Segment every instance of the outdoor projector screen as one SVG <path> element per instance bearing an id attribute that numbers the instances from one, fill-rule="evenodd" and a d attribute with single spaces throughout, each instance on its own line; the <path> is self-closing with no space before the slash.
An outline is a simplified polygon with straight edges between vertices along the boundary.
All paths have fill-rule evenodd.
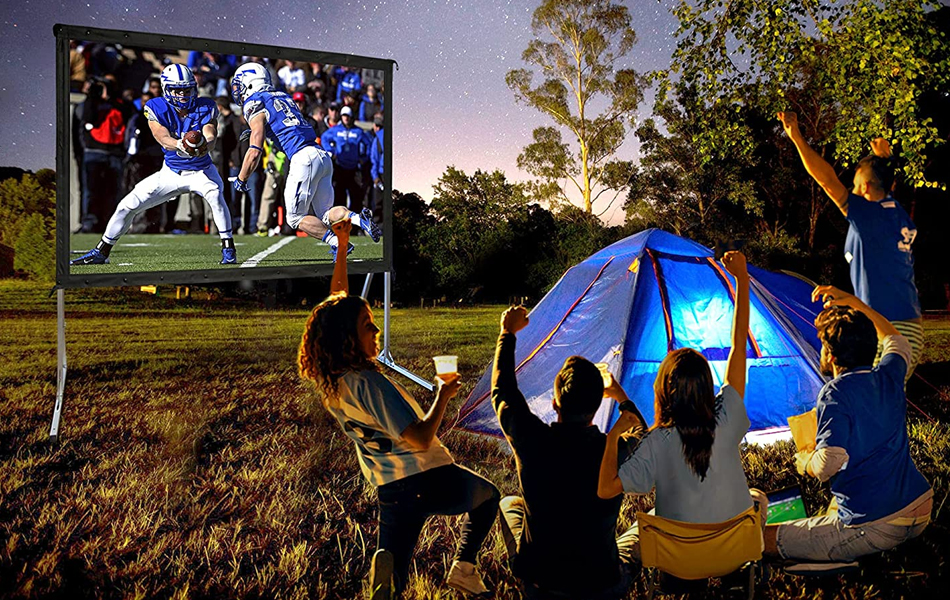
<path id="1" fill-rule="evenodd" d="M 318 203 L 348 207 L 357 214 L 368 208 L 381 236 L 377 242 L 355 222 L 351 236 L 350 273 L 388 272 L 392 256 L 391 155 L 392 60 L 283 47 L 64 25 L 54 26 L 57 48 L 57 285 L 61 287 L 114 286 L 171 283 L 187 284 L 330 275 L 334 266 L 329 244 L 303 233 L 301 222 L 315 228 L 308 215 L 322 220 Z M 238 68 L 253 61 L 268 71 L 276 95 L 245 105 L 232 97 L 231 80 Z M 259 167 L 247 178 L 248 192 L 235 192 L 231 180 L 238 175 L 252 140 L 242 134 L 249 128 L 241 113 L 247 108 L 253 121 L 267 122 Z M 213 150 L 167 147 L 202 139 L 188 131 L 216 132 Z M 228 220 L 237 262 L 222 264 Z M 332 178 L 328 174 L 323 150 L 334 153 Z M 107 263 L 100 257 L 82 258 L 98 246 L 107 253 Z M 338 120 L 342 127 L 320 136 Z M 294 140 L 290 148 L 282 148 L 280 140 Z M 190 86 L 189 69 L 194 75 L 194 87 Z"/>

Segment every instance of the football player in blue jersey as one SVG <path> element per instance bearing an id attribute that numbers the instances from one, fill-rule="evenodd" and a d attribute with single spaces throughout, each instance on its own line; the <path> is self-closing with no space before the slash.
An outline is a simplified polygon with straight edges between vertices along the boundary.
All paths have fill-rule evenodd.
<path id="1" fill-rule="evenodd" d="M 329 227 L 327 212 L 333 206 L 334 194 L 332 183 L 333 164 L 330 155 L 317 146 L 315 131 L 287 94 L 275 90 L 268 72 L 263 65 L 251 61 L 239 67 L 230 82 L 233 100 L 243 107 L 243 114 L 249 126 L 250 144 L 239 173 L 233 182 L 236 191 L 247 190 L 247 179 L 257 166 L 261 156 L 265 136 L 281 148 L 291 161 L 285 184 L 285 205 L 288 225 L 328 244 L 332 256 L 336 256 L 338 239 Z M 372 218 L 372 212 L 367 208 L 359 214 L 350 212 L 347 218 L 362 229 L 377 243 L 381 233 Z M 348 244 L 347 253 L 352 251 L 354 245 Z M 312 205 L 316 216 L 308 214 Z"/>
<path id="2" fill-rule="evenodd" d="M 105 264 L 109 262 L 109 254 L 118 240 L 129 228 L 135 216 L 143 211 L 168 201 L 185 192 L 193 192 L 202 196 L 211 208 L 212 216 L 222 242 L 222 258 L 219 264 L 236 264 L 237 260 L 231 229 L 231 216 L 222 194 L 224 184 L 208 154 L 215 144 L 218 110 L 213 98 L 198 98 L 196 80 L 190 69 L 184 65 L 170 64 L 163 70 L 160 77 L 163 95 L 147 101 L 144 111 L 152 134 L 163 150 L 165 158 L 160 170 L 142 180 L 119 203 L 98 245 L 93 249 L 69 264 L 76 265 Z M 183 140 L 185 134 L 192 131 L 200 131 L 204 138 L 197 148 L 188 147 Z"/>

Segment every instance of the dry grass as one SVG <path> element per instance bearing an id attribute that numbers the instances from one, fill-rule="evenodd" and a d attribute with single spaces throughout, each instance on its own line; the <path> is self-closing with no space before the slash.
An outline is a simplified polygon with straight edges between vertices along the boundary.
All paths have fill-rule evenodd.
<path id="1" fill-rule="evenodd" d="M 238 302 L 181 302 L 128 290 L 67 292 L 67 334 L 70 362 L 61 445 L 46 442 L 55 390 L 55 302 L 42 290 L 25 283 L 0 282 L 0 531 L 0 598 L 360 598 L 376 538 L 375 492 L 361 479 L 351 444 L 296 376 L 293 362 L 305 309 L 267 311 Z M 947 584 L 949 506 L 943 506 L 927 533 L 897 550 L 863 560 L 860 574 L 812 582 L 777 573 L 759 587 L 760 598 L 931 598 Z M 429 356 L 448 350 L 459 353 L 469 389 L 490 358 L 500 309 L 395 310 L 392 327 L 397 361 L 429 377 L 433 375 Z M 933 424 L 912 411 L 910 428 L 915 459 L 934 487 L 938 506 L 950 490 L 950 415 L 940 393 L 921 383 L 910 388 L 916 403 L 940 422 Z M 434 518 L 425 528 L 418 546 L 407 598 L 455 598 L 441 583 L 457 539 L 457 520 Z M 442 437 L 459 461 L 489 476 L 505 494 L 517 491 L 513 461 L 495 442 L 452 431 Z M 751 484 L 767 490 L 799 481 L 789 466 L 791 447 L 782 445 L 769 449 L 749 448 L 743 455 Z M 921 372 L 944 394 L 950 393 L 950 325 L 945 321 L 928 322 L 929 351 Z M 483 569 L 501 599 L 520 597 L 503 563 L 500 538 L 491 536 L 482 559 Z M 810 508 L 819 506 L 827 491 L 810 481 L 804 486 Z M 648 508 L 650 498 L 627 501 L 620 526 L 628 525 L 634 508 Z M 711 597 L 725 596 L 715 585 Z"/>

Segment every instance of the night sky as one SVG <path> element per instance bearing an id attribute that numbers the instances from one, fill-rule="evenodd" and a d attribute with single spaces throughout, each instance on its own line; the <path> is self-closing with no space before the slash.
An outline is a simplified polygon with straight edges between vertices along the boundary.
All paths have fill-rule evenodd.
<path id="1" fill-rule="evenodd" d="M 395 59 L 399 68 L 394 74 L 392 99 L 386 98 L 393 115 L 393 186 L 403 192 L 415 191 L 430 200 L 434 183 L 449 164 L 468 172 L 501 168 L 511 179 L 524 180 L 530 177 L 516 168 L 516 156 L 531 139 L 532 128 L 552 122 L 533 109 L 517 104 L 503 80 L 508 70 L 525 66 L 520 56 L 529 41 L 531 16 L 540 0 L 381 0 L 324 2 L 311 0 L 266 1 L 98 0 L 67 2 L 48 0 L 11 0 L 2 2 L 0 45 L 0 134 L 7 142 L 7 153 L 0 164 L 34 170 L 55 165 L 55 88 L 53 24 L 58 23 L 246 42 Z M 644 71 L 667 66 L 674 44 L 675 19 L 668 12 L 670 0 L 627 0 L 639 41 L 622 66 Z M 635 158 L 637 145 L 630 140 L 621 150 L 621 158 Z M 604 217 L 622 221 L 619 201 Z M 650 100 L 641 105 L 641 116 L 649 115 Z"/>

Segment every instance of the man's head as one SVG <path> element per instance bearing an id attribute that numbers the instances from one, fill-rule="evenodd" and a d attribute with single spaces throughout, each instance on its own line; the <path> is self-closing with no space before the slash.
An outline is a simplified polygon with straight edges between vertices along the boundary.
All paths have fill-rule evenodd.
<path id="1" fill-rule="evenodd" d="M 298 91 L 293 94 L 292 98 L 298 109 L 302 112 L 304 112 L 306 101 L 306 97 L 304 93 Z"/>
<path id="2" fill-rule="evenodd" d="M 872 199 L 890 194 L 893 188 L 895 178 L 891 160 L 872 155 L 860 160 L 856 166 L 853 183 L 853 194 L 865 197 L 871 196 Z"/>
<path id="3" fill-rule="evenodd" d="M 375 113 L 373 118 L 374 130 L 378 131 L 384 127 L 385 120 L 384 119 L 384 113 L 380 112 Z"/>
<path id="4" fill-rule="evenodd" d="M 572 356 L 567 359 L 555 378 L 553 407 L 559 416 L 559 422 L 571 422 L 589 424 L 602 402 L 604 391 L 603 378 L 598 368 L 591 362 L 580 356 Z"/>
<path id="5" fill-rule="evenodd" d="M 859 366 L 868 366 L 872 364 L 876 355 L 878 340 L 874 325 L 866 315 L 850 307 L 842 306 L 833 306 L 823 310 L 815 320 L 818 336 L 822 344 L 820 369 L 823 375 L 832 376 Z"/>
<path id="6" fill-rule="evenodd" d="M 155 97 L 161 96 L 162 94 L 161 80 L 157 77 L 153 76 L 148 79 L 148 91 Z"/>
<path id="7" fill-rule="evenodd" d="M 327 115 L 326 109 L 322 106 L 318 105 L 313 108 L 311 115 L 314 120 L 318 121 L 322 121 Z"/>
<path id="8" fill-rule="evenodd" d="M 219 110 L 222 114 L 227 115 L 231 113 L 230 101 L 229 97 L 224 95 L 220 95 L 215 98 L 216 105 L 218 106 Z"/>
<path id="9" fill-rule="evenodd" d="M 371 99 L 375 99 L 377 94 L 376 86 L 372 84 L 368 84 L 365 91 L 367 97 Z"/>
<path id="10" fill-rule="evenodd" d="M 350 128 L 353 124 L 353 112 L 350 106 L 344 106 L 340 112 L 340 116 L 343 123 L 345 127 Z"/>

